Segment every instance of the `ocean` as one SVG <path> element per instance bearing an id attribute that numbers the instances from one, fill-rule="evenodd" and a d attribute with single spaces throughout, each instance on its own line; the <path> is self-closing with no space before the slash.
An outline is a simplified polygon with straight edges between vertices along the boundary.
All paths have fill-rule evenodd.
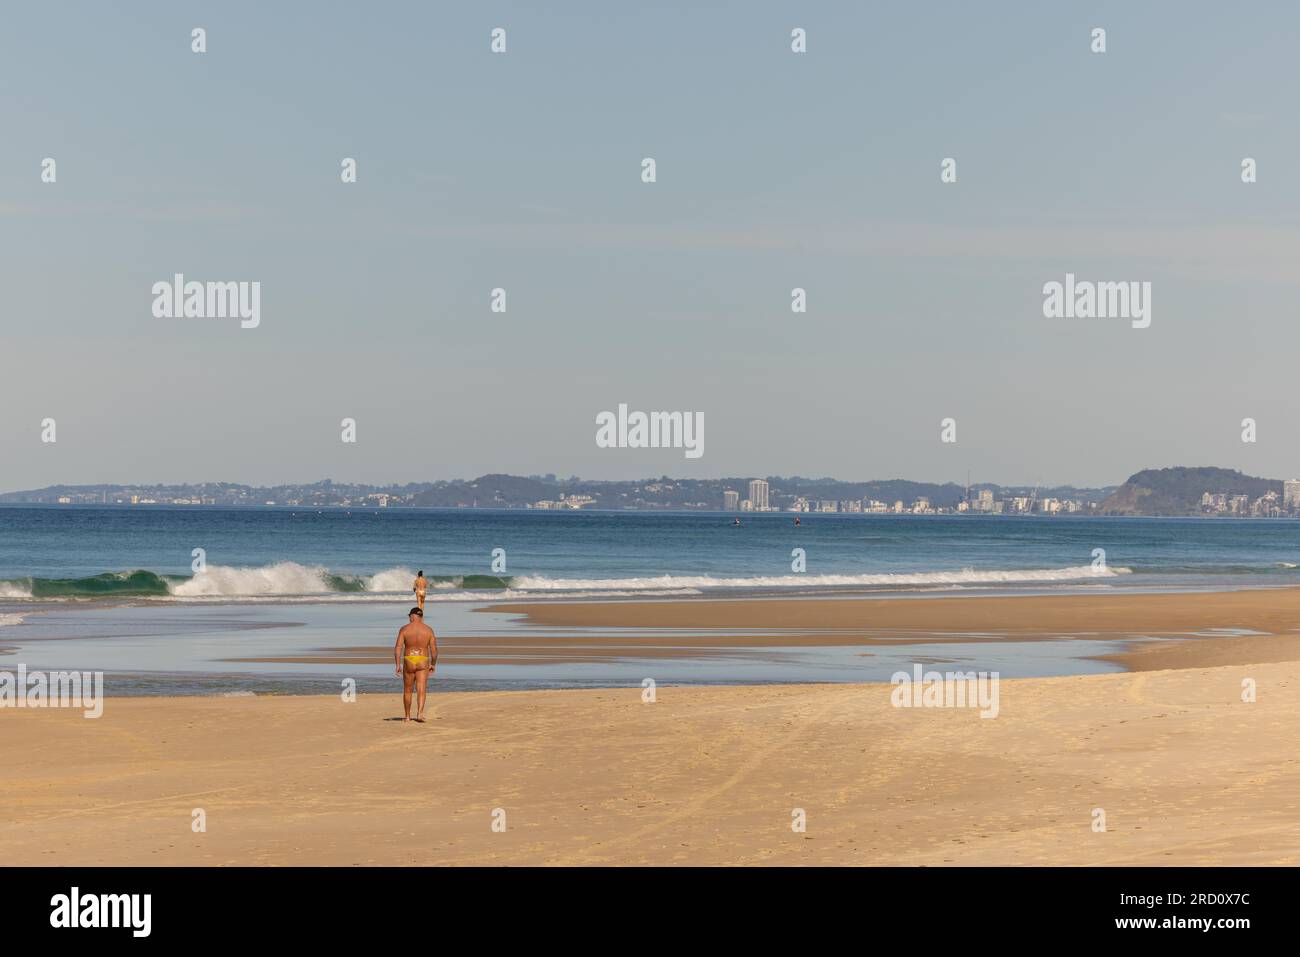
<path id="1" fill-rule="evenodd" d="M 0 506 L 0 646 L 32 667 L 100 668 L 117 677 L 117 693 L 322 690 L 343 671 L 357 672 L 362 690 L 384 687 L 385 665 L 253 662 L 247 658 L 357 644 L 389 644 L 411 601 L 410 582 L 418 569 L 432 580 L 428 618 L 442 634 L 499 636 L 529 631 L 515 616 L 489 613 L 501 601 L 653 597 L 910 596 L 1229 589 L 1300 584 L 1300 521 L 1272 520 L 809 514 L 771 513 L 734 515 L 724 513 L 170 507 Z M 655 664 L 667 681 L 885 680 L 891 667 L 922 652 L 902 645 L 896 653 L 866 657 L 832 650 Z M 573 686 L 635 680 L 645 663 L 621 662 L 477 664 L 454 668 L 439 687 Z M 1080 661 L 1097 650 L 1083 637 L 1076 646 L 988 648 L 1009 676 L 1109 670 L 1109 666 Z M 195 573 L 195 549 L 201 549 L 204 565 Z"/>

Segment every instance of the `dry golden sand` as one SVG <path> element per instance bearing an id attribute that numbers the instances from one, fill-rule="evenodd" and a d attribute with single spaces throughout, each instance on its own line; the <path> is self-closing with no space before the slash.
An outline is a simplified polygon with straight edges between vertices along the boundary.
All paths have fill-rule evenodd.
<path id="1" fill-rule="evenodd" d="M 641 703 L 641 689 L 435 694 L 426 725 L 401 724 L 398 696 L 363 696 L 353 704 L 330 697 L 113 699 L 97 721 L 73 711 L 0 710 L 0 851 L 7 864 L 900 864 L 1291 864 L 1300 860 L 1300 663 L 1288 662 L 1080 677 L 1002 681 L 999 717 L 983 720 L 975 710 L 893 708 L 888 685 L 660 688 L 655 704 Z M 807 833 L 791 831 L 792 809 L 807 812 Z M 190 831 L 194 808 L 206 811 L 207 833 Z M 1241 701 L 1242 679 L 1257 682 L 1258 701 Z M 493 808 L 505 809 L 507 832 L 491 831 Z M 1091 830 L 1093 808 L 1105 809 L 1107 832 Z"/>

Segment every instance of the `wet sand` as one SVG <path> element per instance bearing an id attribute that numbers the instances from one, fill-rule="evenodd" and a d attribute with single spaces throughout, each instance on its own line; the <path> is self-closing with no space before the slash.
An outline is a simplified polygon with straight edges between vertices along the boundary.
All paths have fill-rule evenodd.
<path id="1" fill-rule="evenodd" d="M 1070 637 L 1119 642 L 1116 652 L 1099 658 L 1136 670 L 1300 660 L 1300 587 L 1215 593 L 1144 594 L 1140 593 L 924 599 L 804 599 L 526 604 L 495 606 L 492 611 L 519 614 L 528 624 L 564 627 L 622 627 L 700 629 L 757 628 L 792 631 L 781 639 L 793 646 L 829 640 L 872 646 L 915 644 L 969 643 L 973 638 L 1000 642 L 1046 640 Z M 1259 632 L 1255 635 L 1207 634 L 1213 632 Z M 799 633 L 819 628 L 815 638 Z"/>
<path id="2" fill-rule="evenodd" d="M 992 597 L 949 597 L 930 599 L 784 599 L 725 601 L 654 601 L 566 603 L 528 603 L 497 605 L 485 610 L 523 615 L 530 624 L 571 627 L 754 629 L 785 629 L 794 632 L 837 630 L 880 640 L 914 643 L 920 635 L 935 641 L 965 641 L 968 634 L 995 633 L 1006 638 L 1033 638 L 1085 635 L 1175 635 L 1214 629 L 1246 629 L 1272 633 L 1300 631 L 1300 587 L 1213 593 L 1136 593 Z M 883 630 L 896 633 L 892 639 L 872 636 Z"/>
<path id="3" fill-rule="evenodd" d="M 555 633 L 466 637 L 442 634 L 439 638 L 441 664 L 542 664 L 561 661 L 593 663 L 632 657 L 653 659 L 740 656 L 748 649 L 858 646 L 867 655 L 875 647 L 1054 640 L 1067 637 L 1116 642 L 1116 652 L 1098 658 L 1135 670 L 1300 660 L 1300 589 L 1287 588 L 1218 593 L 1114 594 L 905 599 L 778 599 L 540 603 L 493 605 L 479 610 L 519 615 L 526 625 L 553 628 Z M 322 649 L 317 653 L 236 658 L 243 662 L 335 664 L 383 664 L 392 660 L 391 645 Z M 1257 632 L 1261 635 L 1231 636 L 1231 631 Z"/>

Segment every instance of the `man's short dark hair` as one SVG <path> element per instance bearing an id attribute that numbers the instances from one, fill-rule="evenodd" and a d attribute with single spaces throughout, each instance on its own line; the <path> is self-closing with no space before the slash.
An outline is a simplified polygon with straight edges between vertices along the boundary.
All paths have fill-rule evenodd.
<path id="1" fill-rule="evenodd" d="M 418 616 L 423 617 L 423 611 L 418 607 L 414 607 L 409 611 L 408 616 Z"/>

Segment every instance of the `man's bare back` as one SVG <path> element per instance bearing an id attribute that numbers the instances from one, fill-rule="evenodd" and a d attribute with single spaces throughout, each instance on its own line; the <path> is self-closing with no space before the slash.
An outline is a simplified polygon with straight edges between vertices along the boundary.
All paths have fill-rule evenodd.
<path id="1" fill-rule="evenodd" d="M 426 668 L 432 671 L 436 658 L 436 636 L 432 629 L 419 620 L 414 620 L 401 628 L 398 634 L 398 644 L 403 647 L 402 655 L 405 660 L 409 670 L 422 670 Z M 412 658 L 426 658 L 423 662 L 417 661 L 413 663 Z"/>

